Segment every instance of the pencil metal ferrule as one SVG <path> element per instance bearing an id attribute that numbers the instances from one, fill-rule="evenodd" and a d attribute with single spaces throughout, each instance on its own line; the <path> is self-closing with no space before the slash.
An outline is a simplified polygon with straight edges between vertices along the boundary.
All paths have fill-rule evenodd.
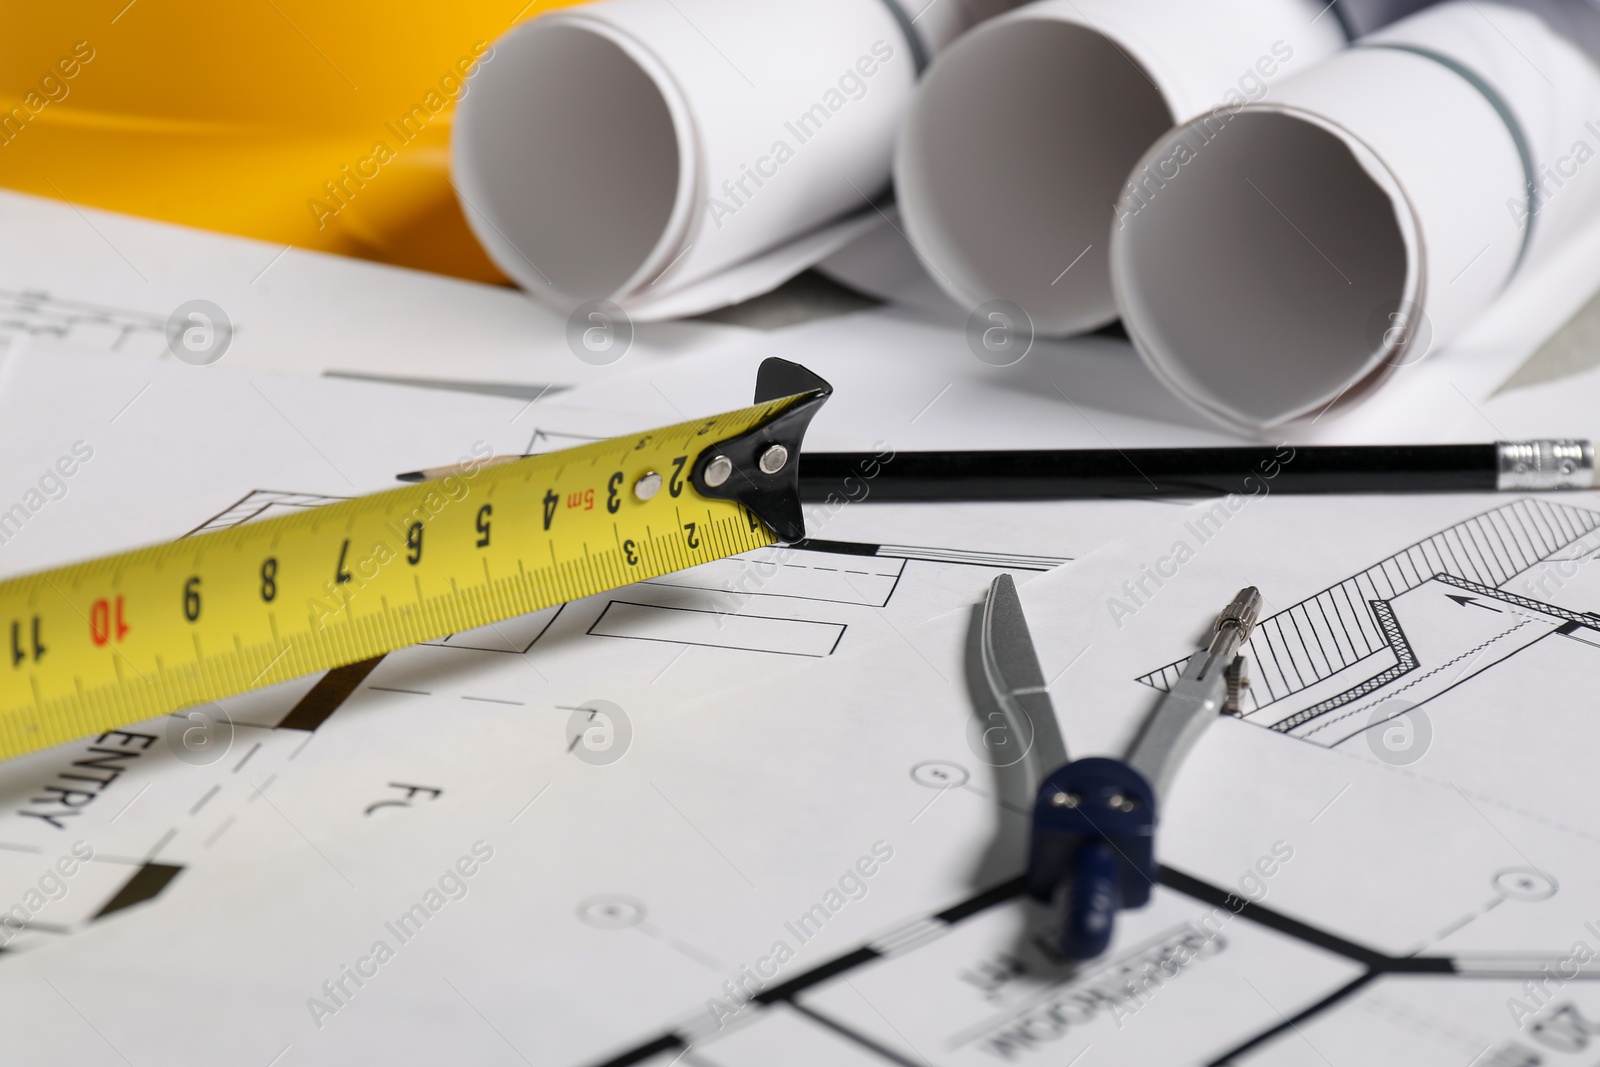
<path id="1" fill-rule="evenodd" d="M 1527 441 L 1496 443 L 1498 465 L 1496 483 L 1497 491 L 1513 491 L 1580 490 L 1594 488 L 1595 484 L 1594 448 L 1590 441 L 1578 439 L 1544 439 Z"/>

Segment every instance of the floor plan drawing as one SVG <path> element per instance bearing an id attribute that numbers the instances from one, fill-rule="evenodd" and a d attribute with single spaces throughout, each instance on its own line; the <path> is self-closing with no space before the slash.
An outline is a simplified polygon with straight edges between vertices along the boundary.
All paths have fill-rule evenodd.
<path id="1" fill-rule="evenodd" d="M 801 974 L 755 993 L 735 1026 L 721 1026 L 705 1011 L 684 1014 L 673 1028 L 597 1064 L 754 1066 L 784 1057 L 856 1064 L 1097 1064 L 1170 1061 L 1173 1050 L 1156 1042 L 1162 1025 L 1184 1030 L 1193 1063 L 1265 1065 L 1386 1062 L 1522 1067 L 1588 1063 L 1600 1025 L 1600 975 L 1592 965 L 1600 924 L 1566 926 L 1546 902 L 1583 891 L 1530 861 L 1492 869 L 1480 884 L 1481 903 L 1408 950 L 1374 948 L 1351 935 L 1166 865 L 1151 907 L 1124 914 L 1131 927 L 1106 958 L 1079 969 L 1065 967 L 1027 933 L 1038 916 L 1016 882 L 1004 883 L 894 928 Z M 1600 667 L 1600 566 L 1600 511 L 1547 500 L 1523 498 L 1467 518 L 1265 619 L 1248 646 L 1256 684 L 1242 721 L 1328 750 L 1343 745 L 1460 800 L 1462 830 L 1494 835 L 1505 810 L 1546 825 L 1580 851 L 1593 848 L 1600 811 L 1589 793 L 1591 749 L 1552 740 L 1592 736 L 1594 707 L 1586 680 Z M 1382 734 L 1401 725 L 1435 735 L 1407 740 L 1426 761 L 1386 749 Z M 1462 940 L 1490 915 L 1521 934 Z M 1184 666 L 1181 660 L 1137 680 L 1163 690 Z"/>
<path id="2" fill-rule="evenodd" d="M 898 636 L 930 611 L 973 604 L 997 572 L 1036 573 L 1041 587 L 1071 574 L 1049 557 L 821 539 L 761 550 L 354 665 L 227 709 L 235 735 L 226 760 L 192 768 L 154 741 L 148 770 L 131 766 L 85 809 L 98 853 L 123 862 L 103 883 L 73 885 L 75 919 L 17 936 L 12 965 L 28 977 L 52 966 L 48 944 L 87 962 L 96 947 L 154 941 L 202 889 L 221 903 L 248 878 L 209 855 L 268 824 L 293 825 L 295 886 L 320 873 L 355 916 L 362 832 L 409 831 L 408 811 L 437 814 L 452 838 L 491 814 L 503 891 L 531 902 L 511 915 L 474 903 L 448 914 L 476 930 L 408 949 L 412 978 L 388 980 L 360 1006 L 427 997 L 471 972 L 427 956 L 509 944 L 589 967 L 563 994 L 519 969 L 462 993 L 496 1027 L 523 1026 L 517 1047 L 535 1063 L 707 1067 L 808 1063 L 1043 1067 L 1177 1061 L 1279 1067 L 1385 1059 L 1439 1067 L 1586 1064 L 1568 1051 L 1600 1012 L 1593 966 L 1559 970 L 1573 940 L 1600 941 L 1570 917 L 1586 892 L 1585 869 L 1546 870 L 1541 850 L 1512 829 L 1532 859 L 1463 864 L 1473 910 L 1431 916 L 1414 946 L 1276 888 L 1264 898 L 1169 857 L 1150 907 L 1123 915 L 1111 953 L 1091 966 L 1068 968 L 1039 943 L 1037 906 L 1024 899 L 1013 868 L 948 894 L 877 881 L 873 924 L 758 982 L 740 962 L 809 911 L 766 897 L 808 820 L 857 815 L 849 790 L 877 797 L 901 856 L 884 870 L 924 875 L 1022 811 L 998 811 L 987 768 L 963 746 L 961 678 Z M 1495 797 L 1583 834 L 1600 819 L 1573 789 L 1589 753 L 1548 739 L 1582 734 L 1585 693 L 1561 687 L 1595 647 L 1588 559 L 1600 527 L 1588 509 L 1519 500 L 1459 523 L 1352 579 L 1369 612 L 1363 645 L 1313 661 L 1301 640 L 1293 687 L 1277 675 L 1231 733 L 1314 760 L 1343 765 L 1381 702 L 1400 700 L 1431 718 L 1438 737 L 1425 762 L 1395 771 L 1436 776 L 1468 826 Z M 721 717 L 674 716 L 683 693 L 725 673 L 771 679 L 798 662 L 842 661 L 846 649 L 867 650 L 827 688 Z M 306 1022 L 299 1004 L 325 973 L 316 945 L 350 935 L 330 918 L 283 970 L 265 1004 L 297 1011 L 293 1058 L 335 1063 L 342 1049 Z M 585 767 L 571 755 L 573 718 L 607 705 L 626 709 L 643 744 L 613 767 Z M 1464 551 L 1467 536 L 1552 531 L 1497 569 L 1429 570 L 1440 541 Z M 57 815 L 62 807 L 31 802 L 56 773 L 95 755 L 75 749 L 20 760 L 0 783 L 7 804 Z M 878 662 L 888 677 L 927 674 L 926 685 L 879 707 L 851 703 L 861 661 Z M 0 837 L 4 876 L 20 886 L 54 855 L 41 838 Z M 563 1019 L 582 1010 L 598 1022 L 535 1058 L 528 1014 Z M 265 509 L 317 506 L 317 496 L 252 492 L 202 526 L 247 520 Z M 1287 867 L 1308 874 L 1334 847 L 1302 828 Z M 624 1005 L 578 991 L 606 967 L 628 979 Z M 803 772 L 838 764 L 829 800 L 792 789 Z M 1323 611 L 1319 593 L 1277 614 L 1271 641 L 1298 633 L 1288 612 Z M 229 927 L 220 954 L 239 954 L 249 931 Z M 337 1024 L 349 1041 L 371 1038 L 350 1015 Z M 1504 1010 L 1508 997 L 1529 1002 L 1523 1027 Z M 729 758 L 746 749 L 783 754 L 768 761 Z M 1526 768 L 1534 757 L 1550 772 L 1544 786 Z"/>
<path id="3" fill-rule="evenodd" d="M 1157 1062 L 1159 1045 L 1142 1054 L 1139 1027 L 1154 1041 L 1162 1013 L 1191 1036 L 1194 1062 L 1221 1065 L 1323 1062 L 1296 1039 L 1302 1027 L 1351 1028 L 1361 1035 L 1355 1053 L 1334 1063 L 1370 1062 L 1382 1042 L 1415 1042 L 1417 1063 L 1545 1064 L 1535 1056 L 1572 1048 L 1554 1010 L 1519 1041 L 1498 1036 L 1503 1008 L 1486 1020 L 1476 1006 L 1466 1013 L 1439 1006 L 1433 1028 L 1418 1041 L 1413 1001 L 1438 999 L 1438 992 L 1494 988 L 1501 996 L 1545 975 L 1550 958 L 1488 958 L 1435 953 L 1398 957 L 1378 952 L 1170 868 L 1162 868 L 1156 898 L 1146 910 L 1126 914 L 1138 931 L 1091 965 L 1069 967 L 1036 941 L 1016 936 L 1038 920 L 1018 878 L 905 924 L 799 975 L 753 993 L 732 1027 L 706 1009 L 681 1016 L 675 1028 L 595 1064 L 600 1067 L 683 1062 L 702 1067 L 758 1067 L 797 1047 L 824 1062 L 889 1065 L 1060 1064 L 1079 1056 L 1096 1063 Z M 1570 1010 L 1595 1020 L 1600 1009 L 1600 975 L 1585 970 L 1566 988 Z M 1383 1027 L 1369 1025 L 1375 1003 L 1390 1015 Z M 1463 1059 L 1453 1059 L 1464 1040 L 1474 1044 Z"/>
<path id="4" fill-rule="evenodd" d="M 1494 509 L 1450 527 L 1311 597 L 1263 620 L 1247 645 L 1252 682 L 1242 710 L 1246 721 L 1324 745 L 1335 745 L 1409 708 L 1423 705 L 1466 679 L 1549 637 L 1571 643 L 1570 653 L 1584 659 L 1600 637 L 1600 581 L 1582 567 L 1600 548 L 1600 513 L 1543 499 L 1523 499 Z M 1178 661 L 1139 679 L 1163 691 L 1173 682 L 1186 661 Z"/>
<path id="5" fill-rule="evenodd" d="M 297 493 L 257 489 L 245 494 L 235 504 L 213 516 L 189 532 L 186 536 L 227 528 L 250 522 L 334 503 L 349 498 L 319 494 Z"/>
<path id="6" fill-rule="evenodd" d="M 158 356 L 167 354 L 166 322 L 163 318 L 145 313 L 56 297 L 45 291 L 0 289 L 0 338 L 11 336 L 44 336 L 80 345 L 90 350 Z"/>
<path id="7" fill-rule="evenodd" d="M 692 690 L 695 676 L 662 681 L 663 672 L 692 650 L 723 669 L 761 672 L 766 658 L 827 657 L 892 633 L 896 617 L 904 627 L 977 594 L 1000 569 L 1039 574 L 1064 561 L 1046 556 L 832 541 L 809 541 L 763 549 L 433 641 L 338 669 L 12 761 L 0 776 L 0 803 L 18 814 L 0 834 L 0 888 L 25 885 L 69 830 L 94 842 L 96 856 L 76 882 L 71 908 L 51 905 L 0 944 L 0 952 L 19 952 L 84 929 L 92 922 L 157 898 L 188 866 L 208 862 L 208 853 L 251 812 L 334 714 L 360 689 L 395 699 L 467 700 L 502 713 L 508 723 L 592 699 L 590 678 L 611 678 L 609 693 L 637 711 L 641 702 L 624 694 L 643 691 L 670 705 L 674 682 Z M 190 530 L 190 536 L 339 502 L 347 497 L 256 488 Z M 524 679 L 529 675 L 505 664 L 530 661 L 550 690 L 534 700 L 473 678 Z M 453 678 L 460 670 L 440 670 L 435 657 L 479 657 L 457 685 L 430 683 L 424 692 L 407 680 L 410 673 Z M 184 758 L 174 739 L 193 729 L 216 732 L 216 747 L 200 758 Z M 619 640 L 641 648 L 619 667 L 612 646 Z M 544 644 L 560 645 L 559 671 L 542 656 Z M 358 746 L 348 749 L 352 768 L 375 756 Z M 369 797 L 350 808 L 365 813 Z"/>

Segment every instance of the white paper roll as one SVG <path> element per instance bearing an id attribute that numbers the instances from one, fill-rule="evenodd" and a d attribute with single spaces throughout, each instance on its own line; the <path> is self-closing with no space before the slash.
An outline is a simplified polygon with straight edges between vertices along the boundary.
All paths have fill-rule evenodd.
<path id="1" fill-rule="evenodd" d="M 1026 310 L 1040 334 L 1063 335 L 1104 326 L 1117 316 L 1106 261 L 1112 207 L 1133 165 L 1150 143 L 1173 125 L 1221 103 L 1262 99 L 1270 82 L 1312 65 L 1344 46 L 1344 36 L 1324 0 L 1042 0 L 989 22 L 958 41 L 934 62 L 906 118 L 895 160 L 896 192 L 909 239 L 941 286 L 967 310 L 991 300 L 1008 300 Z"/>
<path id="2" fill-rule="evenodd" d="M 1117 300 L 1130 336 L 1146 362 L 1177 394 L 1220 421 L 1255 432 L 1359 398 L 1455 335 L 1493 300 L 1522 262 L 1545 254 L 1600 204 L 1600 69 L 1535 15 L 1484 0 L 1463 0 L 1434 7 L 1369 37 L 1319 67 L 1274 86 L 1268 100 L 1213 112 L 1168 133 L 1144 155 L 1117 209 L 1110 259 Z"/>
<path id="3" fill-rule="evenodd" d="M 468 220 L 494 261 L 532 295 L 566 309 L 590 300 L 609 300 L 640 320 L 706 311 L 767 289 L 856 236 L 878 215 L 871 202 L 886 189 L 895 130 L 925 58 L 1001 0 L 899 5 L 903 0 L 818 0 L 796 5 L 763 0 L 604 0 L 524 22 L 497 41 L 458 107 L 452 148 L 454 179 Z"/>
<path id="4" fill-rule="evenodd" d="M 815 270 L 853 289 L 888 302 L 916 308 L 923 312 L 947 318 L 966 314 L 934 281 L 905 238 L 897 206 L 886 206 L 882 222 L 814 265 Z"/>

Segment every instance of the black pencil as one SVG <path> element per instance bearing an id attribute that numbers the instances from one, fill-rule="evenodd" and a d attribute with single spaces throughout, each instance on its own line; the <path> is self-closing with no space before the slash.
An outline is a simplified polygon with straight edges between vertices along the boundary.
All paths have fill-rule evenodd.
<path id="1" fill-rule="evenodd" d="M 1590 441 L 1569 439 L 1473 444 L 1371 446 L 1260 446 L 1211 448 L 843 453 L 803 452 L 800 465 L 801 500 L 947 501 L 1051 500 L 1108 497 L 1259 495 L 1265 493 L 1324 494 L 1574 490 L 1594 487 L 1594 451 Z"/>

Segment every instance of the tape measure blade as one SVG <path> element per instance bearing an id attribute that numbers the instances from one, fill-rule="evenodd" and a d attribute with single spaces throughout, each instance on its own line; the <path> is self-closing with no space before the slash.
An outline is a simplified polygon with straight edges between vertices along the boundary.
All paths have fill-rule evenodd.
<path id="1" fill-rule="evenodd" d="M 740 502 L 708 495 L 696 484 L 694 466 L 707 449 L 740 439 L 816 396 L 791 396 L 705 419 L 490 466 L 486 451 L 446 477 L 0 582 L 0 645 L 10 677 L 0 700 L 0 759 L 374 656 L 775 543 L 774 533 Z"/>

